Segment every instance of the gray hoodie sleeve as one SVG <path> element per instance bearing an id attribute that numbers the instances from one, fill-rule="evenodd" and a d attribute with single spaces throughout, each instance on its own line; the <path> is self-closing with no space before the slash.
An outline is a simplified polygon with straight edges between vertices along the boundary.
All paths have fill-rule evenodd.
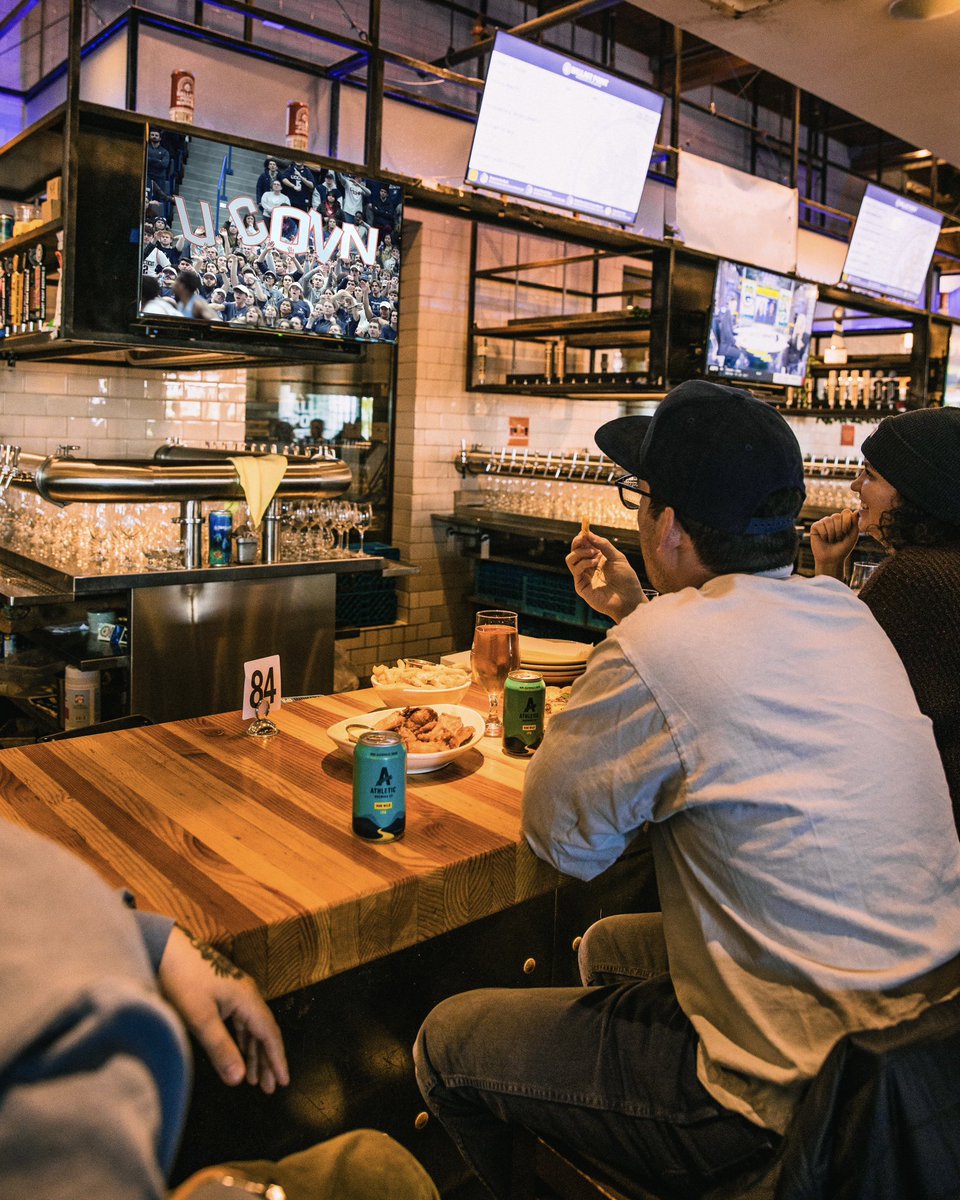
<path id="1" fill-rule="evenodd" d="M 0 1196 L 29 1196 L 37 1200 L 60 1200 L 68 1196 L 109 1197 L 113 1200 L 157 1200 L 165 1194 L 165 1176 L 175 1153 L 187 1102 L 189 1077 L 186 1038 L 174 1013 L 159 997 L 137 921 L 93 870 L 55 844 L 0 819 L 0 1080 Z"/>
<path id="2" fill-rule="evenodd" d="M 156 913 L 144 912 L 137 910 L 134 896 L 129 890 L 123 889 L 122 898 L 127 907 L 134 910 L 134 916 L 146 949 L 149 961 L 154 974 L 158 973 L 161 960 L 172 929 L 175 923 L 173 919 Z"/>

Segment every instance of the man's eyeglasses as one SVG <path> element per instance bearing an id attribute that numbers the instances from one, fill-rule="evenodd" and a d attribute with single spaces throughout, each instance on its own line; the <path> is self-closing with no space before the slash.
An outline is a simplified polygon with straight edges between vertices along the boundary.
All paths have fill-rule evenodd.
<path id="1" fill-rule="evenodd" d="M 617 486 L 621 504 L 628 510 L 637 511 L 640 507 L 640 501 L 634 497 L 645 497 L 652 500 L 651 492 L 641 487 L 637 476 L 631 473 L 616 477 L 612 482 Z"/>

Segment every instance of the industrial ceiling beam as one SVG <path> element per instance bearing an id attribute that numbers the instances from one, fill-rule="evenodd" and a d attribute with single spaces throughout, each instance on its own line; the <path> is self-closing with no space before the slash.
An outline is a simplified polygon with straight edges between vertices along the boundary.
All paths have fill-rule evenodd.
<path id="1" fill-rule="evenodd" d="M 513 27 L 507 31 L 515 36 L 524 37 L 564 23 L 574 21 L 592 14 L 620 6 L 621 0 L 577 0 L 577 2 L 565 5 L 541 16 Z M 495 37 L 489 37 L 476 42 L 469 47 L 449 53 L 436 61 L 436 65 L 450 67 L 482 54 L 493 47 Z"/>
<path id="2" fill-rule="evenodd" d="M 718 48 L 713 48 L 708 51 L 685 55 L 683 63 L 682 80 L 682 88 L 684 92 L 740 79 L 744 72 L 756 72 L 756 66 L 741 57 Z"/>

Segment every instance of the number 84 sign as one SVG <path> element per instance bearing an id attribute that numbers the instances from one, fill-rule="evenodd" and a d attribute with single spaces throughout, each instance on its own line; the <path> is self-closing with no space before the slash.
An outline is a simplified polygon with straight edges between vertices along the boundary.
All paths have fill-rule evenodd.
<path id="1" fill-rule="evenodd" d="M 260 709 L 259 715 L 263 717 L 281 708 L 281 678 L 280 655 L 273 656 L 247 661 L 244 665 L 244 676 L 242 718 L 252 718 L 258 715 L 257 709 Z"/>

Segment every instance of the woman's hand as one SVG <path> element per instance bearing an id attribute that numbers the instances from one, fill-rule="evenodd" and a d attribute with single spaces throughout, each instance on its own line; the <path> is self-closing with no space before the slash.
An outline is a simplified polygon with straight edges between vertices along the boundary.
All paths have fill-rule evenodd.
<path id="1" fill-rule="evenodd" d="M 609 541 L 591 532 L 581 532 L 572 540 L 571 549 L 565 561 L 573 577 L 577 593 L 595 610 L 609 616 L 618 623 L 645 600 L 638 577 L 624 555 Z M 599 586 L 593 586 L 597 569 L 602 567 L 602 581 Z"/>
<path id="2" fill-rule="evenodd" d="M 828 575 L 842 580 L 845 561 L 856 545 L 859 535 L 857 513 L 846 509 L 840 512 L 819 519 L 811 527 L 811 548 L 815 559 L 815 575 Z"/>

